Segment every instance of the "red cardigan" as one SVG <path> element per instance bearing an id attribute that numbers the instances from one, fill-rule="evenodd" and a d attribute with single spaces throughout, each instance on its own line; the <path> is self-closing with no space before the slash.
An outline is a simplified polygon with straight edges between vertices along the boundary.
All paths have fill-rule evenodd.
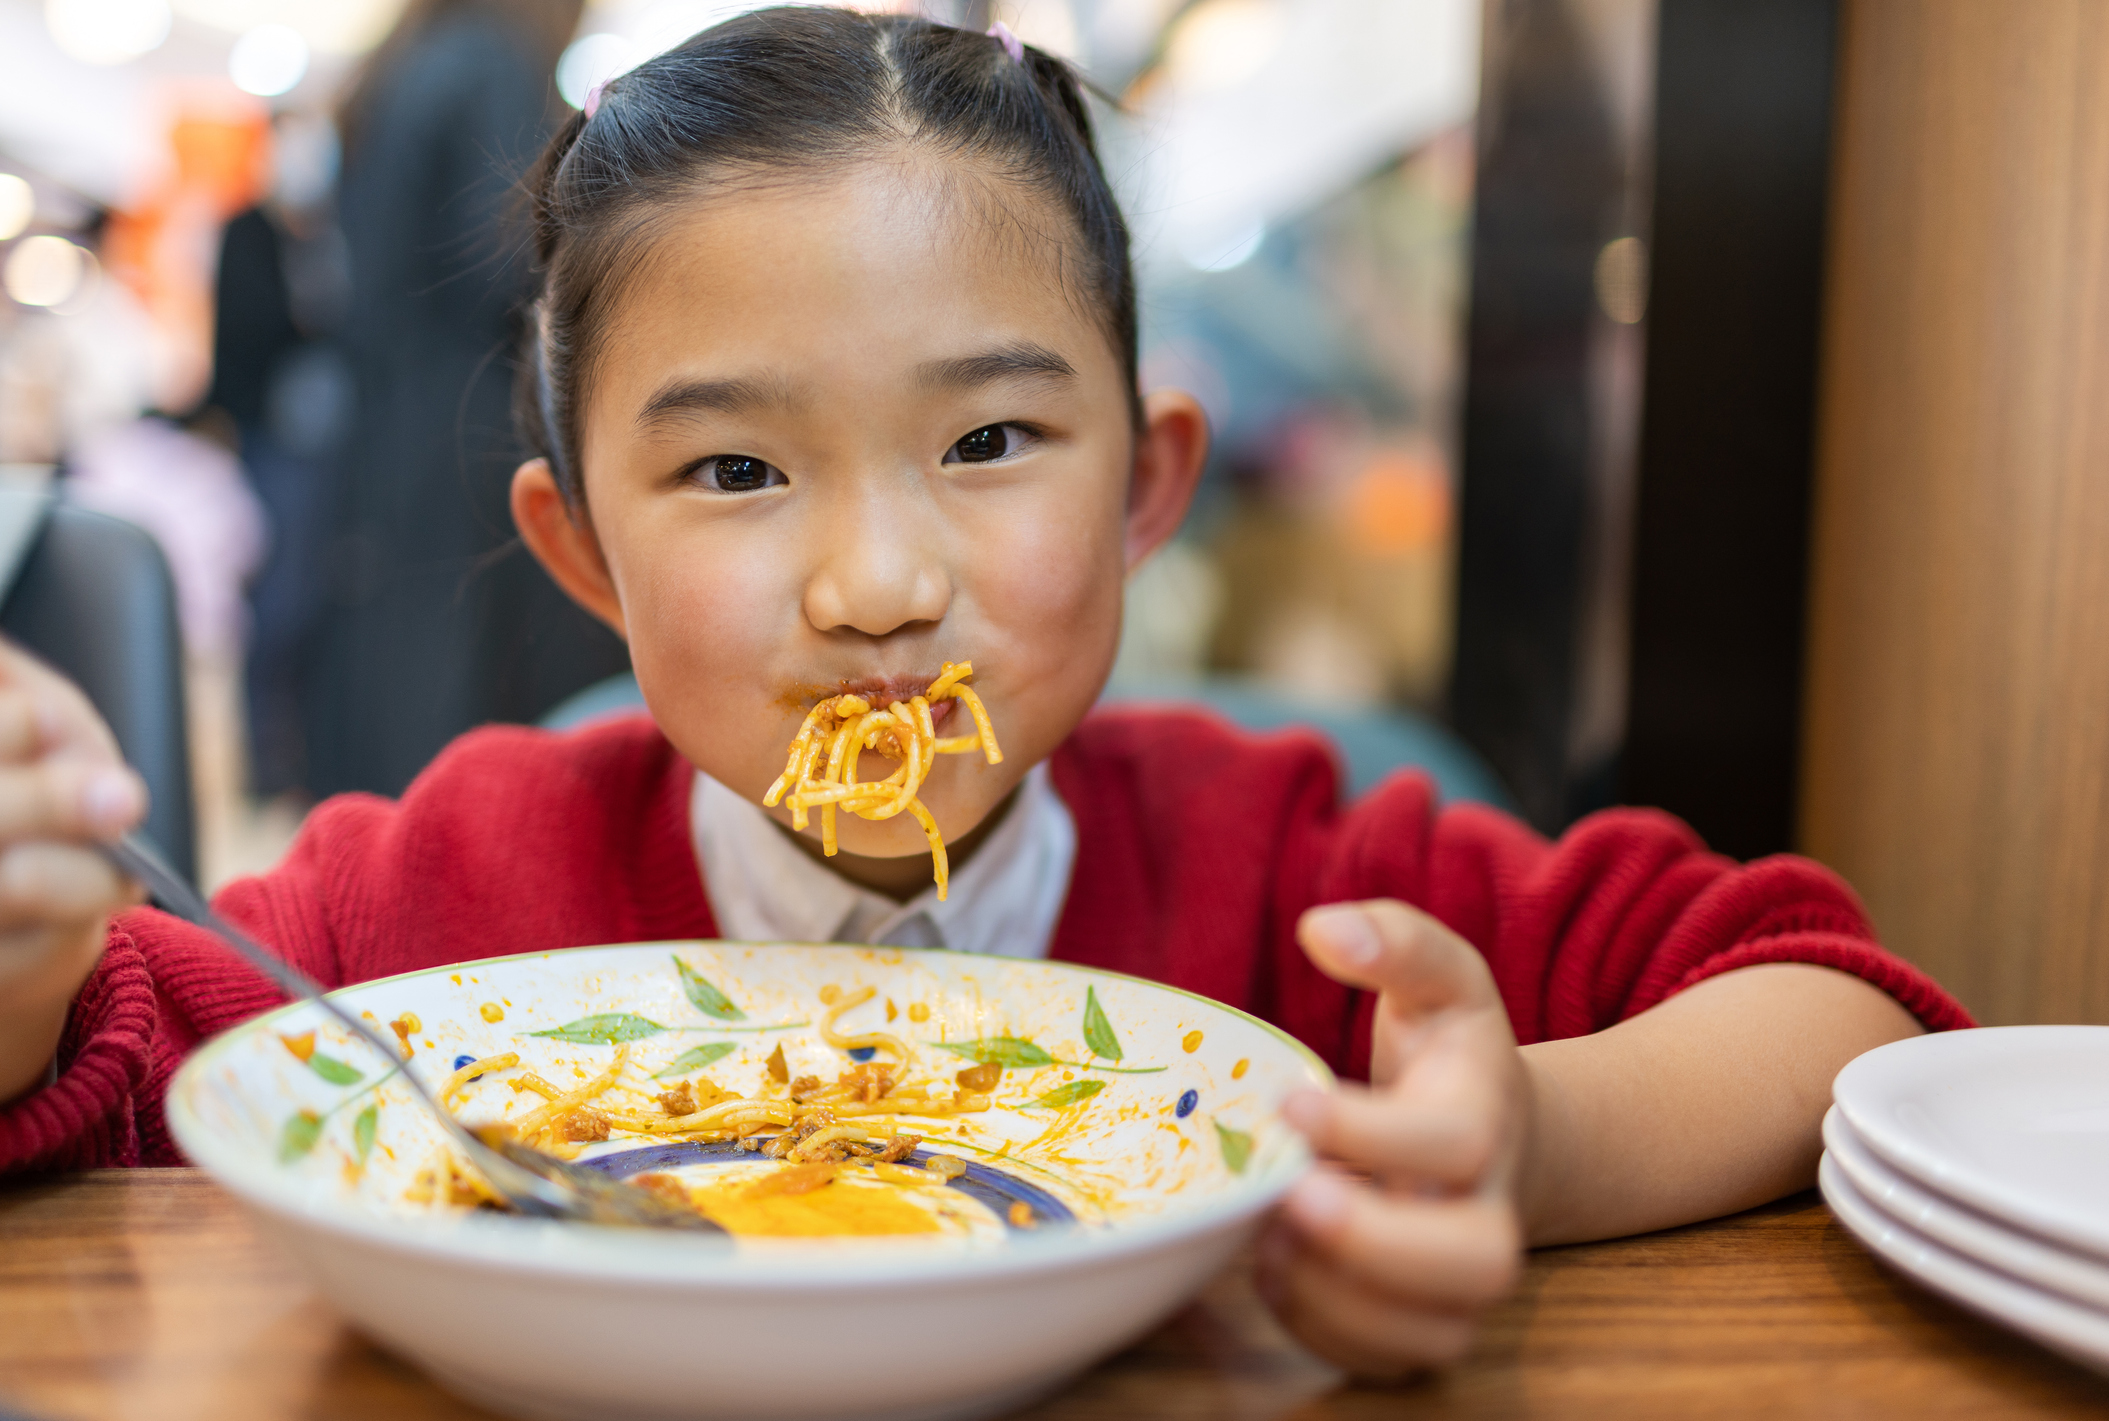
<path id="1" fill-rule="evenodd" d="M 1596 1032 L 1717 973 L 1764 962 L 1813 962 L 1853 973 L 1886 990 L 1933 1030 L 1970 1025 L 1966 1012 L 1927 977 L 1882 950 L 1850 889 L 1820 865 L 1784 855 L 1741 866 L 1712 854 L 1679 822 L 1656 811 L 1617 809 L 1589 817 L 1554 844 L 1494 810 L 1467 803 L 1438 811 L 1428 779 L 1401 773 L 1344 809 L 1329 748 L 1308 732 L 1248 735 L 1202 713 L 1108 711 L 1091 716 L 1052 758 L 1052 778 L 1080 831 L 1074 878 L 1052 944 L 1053 957 L 1159 979 L 1258 1012 L 1295 1034 L 1348 1076 L 1367 1076 L 1373 999 L 1321 976 L 1293 942 L 1296 917 L 1315 903 L 1391 895 L 1429 910 L 1485 953 L 1521 1043 Z M 716 931 L 689 831 L 692 768 L 643 716 L 562 734 L 499 726 L 469 733 L 444 752 L 398 802 L 350 794 L 318 806 L 280 867 L 222 890 L 218 910 L 332 986 L 474 958 L 602 943 L 714 937 Z M 57 1082 L 0 1110 L 0 1171 L 180 1163 L 160 1107 L 171 1072 L 199 1041 L 276 1005 L 282 994 L 203 932 L 149 908 L 116 918 L 101 963 L 78 997 L 60 1048 Z"/>

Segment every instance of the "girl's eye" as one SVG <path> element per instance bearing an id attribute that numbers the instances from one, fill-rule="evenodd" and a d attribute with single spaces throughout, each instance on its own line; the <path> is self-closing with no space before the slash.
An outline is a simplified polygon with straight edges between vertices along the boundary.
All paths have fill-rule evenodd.
<path id="1" fill-rule="evenodd" d="M 781 471 L 766 462 L 751 456 L 735 455 L 718 455 L 706 458 L 692 468 L 686 476 L 691 481 L 709 490 L 728 493 L 742 493 L 785 484 L 787 480 Z"/>
<path id="2" fill-rule="evenodd" d="M 951 446 L 944 458 L 945 463 L 987 463 L 1020 452 L 1032 436 L 1018 425 L 998 424 L 982 427 L 972 431 Z"/>

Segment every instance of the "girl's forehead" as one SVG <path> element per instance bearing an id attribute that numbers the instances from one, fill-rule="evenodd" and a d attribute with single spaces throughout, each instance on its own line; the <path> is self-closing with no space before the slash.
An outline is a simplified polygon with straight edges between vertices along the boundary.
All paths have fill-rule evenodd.
<path id="1" fill-rule="evenodd" d="M 999 185 L 935 171 L 932 164 L 872 163 L 825 175 L 734 185 L 671 211 L 655 226 L 646 253 L 610 320 L 607 375 L 620 363 L 656 365 L 709 348 L 792 359 L 820 359 L 854 348 L 864 360 L 918 362 L 934 350 L 999 334 L 1061 349 L 1073 362 L 1106 342 L 1070 268 L 1078 256 L 1060 213 L 1026 193 L 991 191 Z"/>

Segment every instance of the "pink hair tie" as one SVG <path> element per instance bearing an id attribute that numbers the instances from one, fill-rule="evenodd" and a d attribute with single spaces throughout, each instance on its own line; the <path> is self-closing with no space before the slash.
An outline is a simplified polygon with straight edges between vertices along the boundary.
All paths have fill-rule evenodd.
<path id="1" fill-rule="evenodd" d="M 583 113 L 586 120 L 590 121 L 599 109 L 607 81 L 601 81 L 590 88 L 584 100 Z"/>
<path id="2" fill-rule="evenodd" d="M 1024 47 L 1022 42 L 1005 23 L 999 20 L 986 31 L 987 35 L 996 39 L 1007 53 L 1013 63 L 1022 65 L 1024 61 Z"/>

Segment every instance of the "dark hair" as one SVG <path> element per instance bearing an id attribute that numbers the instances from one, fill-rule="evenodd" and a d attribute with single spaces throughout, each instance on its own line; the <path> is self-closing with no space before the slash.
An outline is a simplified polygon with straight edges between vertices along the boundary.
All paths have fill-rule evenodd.
<path id="1" fill-rule="evenodd" d="M 1077 229 L 1062 245 L 1064 279 L 1095 306 L 1125 369 L 1132 405 L 1136 381 L 1136 312 L 1127 230 L 1099 163 L 1081 80 L 1064 61 L 1028 46 L 1017 61 L 999 39 L 924 20 L 816 7 L 786 7 L 750 12 L 704 31 L 606 85 L 593 116 L 574 115 L 527 178 L 542 285 L 528 328 L 515 404 L 527 445 L 545 458 L 573 508 L 584 507 L 578 421 L 600 329 L 620 292 L 621 272 L 656 232 L 655 221 L 677 203 L 785 168 L 830 169 L 883 145 L 930 146 L 1049 200 Z"/>

